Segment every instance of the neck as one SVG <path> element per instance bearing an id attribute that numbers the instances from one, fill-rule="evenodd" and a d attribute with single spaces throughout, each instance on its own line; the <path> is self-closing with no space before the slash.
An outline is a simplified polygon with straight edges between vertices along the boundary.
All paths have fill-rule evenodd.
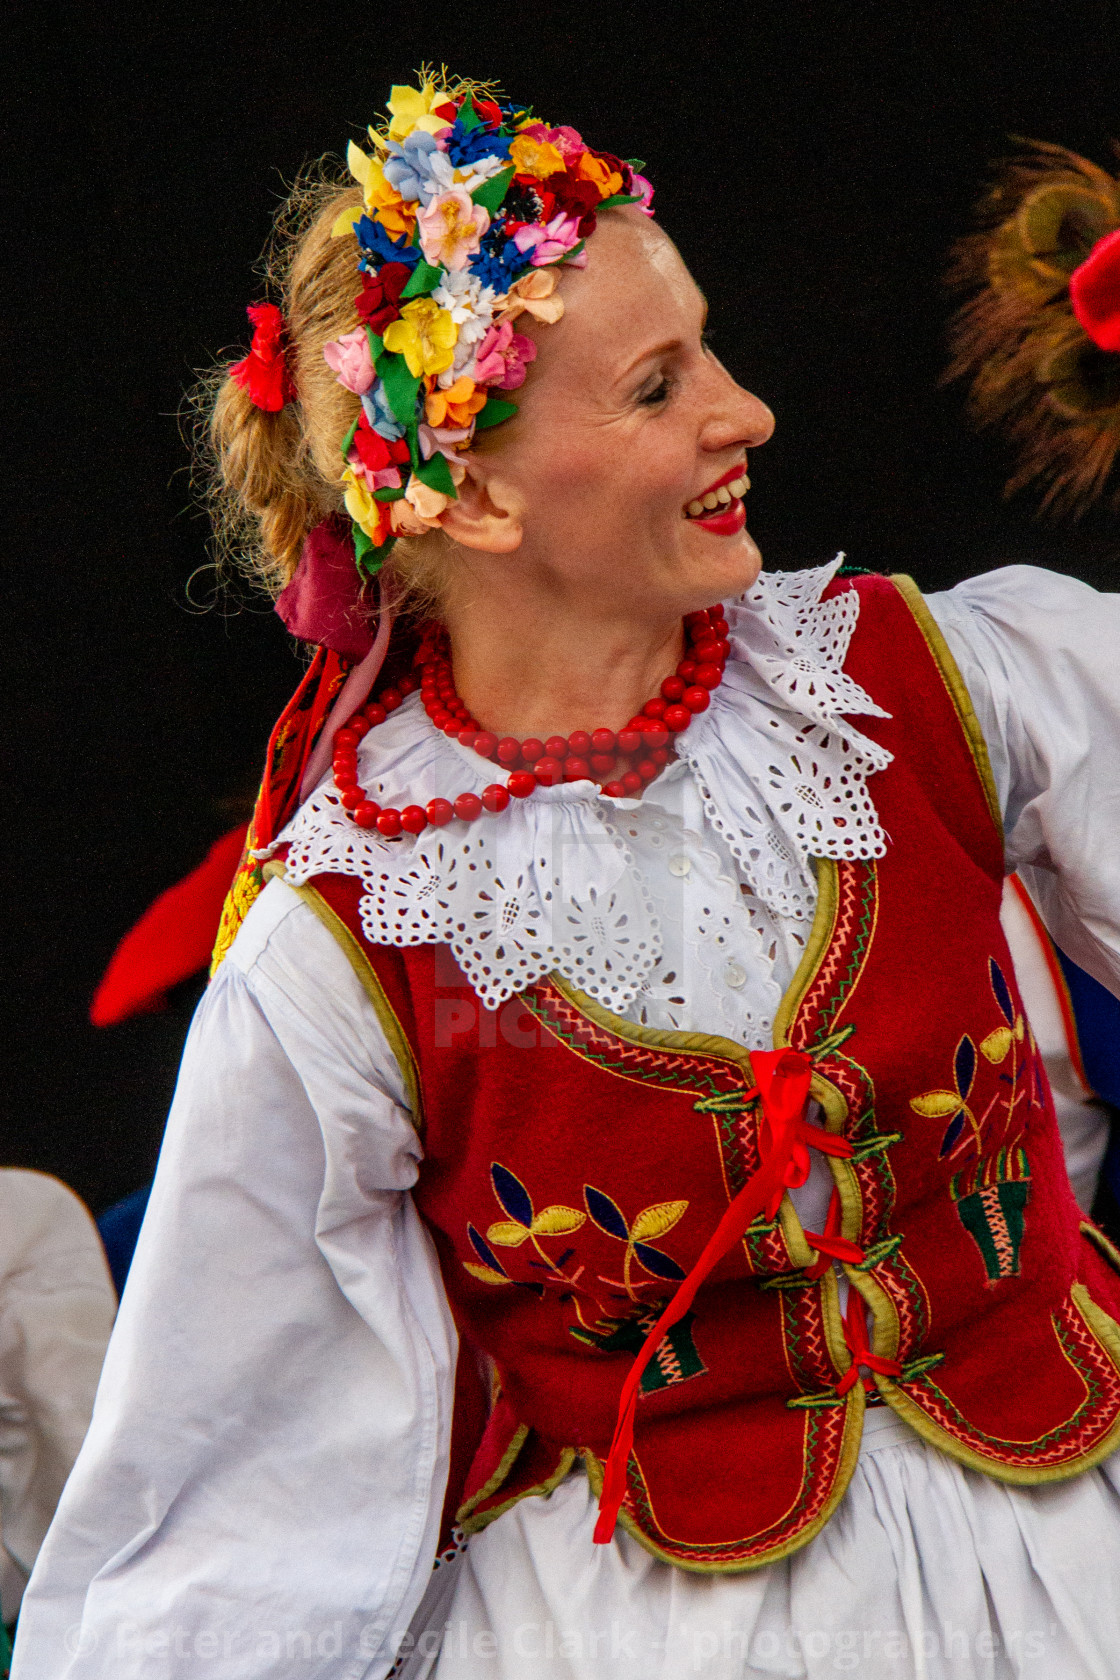
<path id="1" fill-rule="evenodd" d="M 670 613 L 639 619 L 601 602 L 576 608 L 566 601 L 531 602 L 501 597 L 452 602 L 443 615 L 451 642 L 456 691 L 482 726 L 499 735 L 544 738 L 603 727 L 618 731 L 659 688 L 683 655 L 682 617 Z"/>

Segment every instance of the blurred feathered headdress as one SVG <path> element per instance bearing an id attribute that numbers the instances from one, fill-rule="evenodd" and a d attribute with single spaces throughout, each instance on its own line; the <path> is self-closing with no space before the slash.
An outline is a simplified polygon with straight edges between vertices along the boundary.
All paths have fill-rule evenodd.
<path id="1" fill-rule="evenodd" d="M 1046 485 L 1042 508 L 1079 514 L 1105 491 L 1120 447 L 1120 181 L 1085 158 L 1053 143 L 1022 141 L 1024 154 L 1004 164 L 977 209 L 980 228 L 954 246 L 948 282 L 968 297 L 951 323 L 948 380 L 968 379 L 970 415 L 979 426 L 999 426 L 1017 448 L 1017 466 L 1005 489 L 1008 496 L 1033 481 Z"/>

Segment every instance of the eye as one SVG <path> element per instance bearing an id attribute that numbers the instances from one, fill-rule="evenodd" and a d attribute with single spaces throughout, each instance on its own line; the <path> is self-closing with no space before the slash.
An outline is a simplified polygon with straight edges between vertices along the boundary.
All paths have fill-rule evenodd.
<path id="1" fill-rule="evenodd" d="M 641 406 L 656 406 L 666 401 L 671 393 L 673 382 L 666 376 L 662 376 L 655 384 L 644 389 L 638 399 Z"/>

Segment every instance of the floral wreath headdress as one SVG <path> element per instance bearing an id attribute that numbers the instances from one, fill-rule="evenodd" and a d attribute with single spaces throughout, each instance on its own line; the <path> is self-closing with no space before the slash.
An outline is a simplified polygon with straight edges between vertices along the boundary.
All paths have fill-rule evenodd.
<path id="1" fill-rule="evenodd" d="M 393 86 L 383 125 L 369 128 L 373 156 L 351 142 L 347 162 L 365 201 L 339 215 L 332 234 L 357 239 L 362 290 L 354 303 L 361 324 L 325 347 L 324 356 L 340 383 L 360 398 L 361 411 L 343 440 L 345 499 L 359 572 L 375 576 L 399 535 L 416 535 L 436 527 L 466 473 L 462 458 L 478 430 L 500 424 L 518 411 L 505 394 L 521 386 L 537 346 L 513 326 L 523 312 L 546 323 L 562 317 L 557 267 L 582 264 L 599 209 L 635 203 L 651 214 L 652 187 L 638 171 L 643 164 L 590 148 L 572 127 L 552 128 L 489 85 L 421 71 L 418 86 Z"/>

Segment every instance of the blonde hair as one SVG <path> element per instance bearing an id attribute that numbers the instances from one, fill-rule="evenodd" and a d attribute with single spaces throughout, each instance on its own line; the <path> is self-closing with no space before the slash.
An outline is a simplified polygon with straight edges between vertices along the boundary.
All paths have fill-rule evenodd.
<path id="1" fill-rule="evenodd" d="M 360 324 L 354 301 L 360 289 L 355 237 L 332 238 L 331 230 L 341 210 L 362 203 L 361 190 L 351 183 L 340 161 L 327 157 L 300 173 L 278 214 L 260 267 L 268 294 L 279 303 L 288 326 L 288 366 L 299 398 L 276 413 L 260 410 L 230 375 L 230 363 L 217 367 L 194 391 L 196 480 L 211 514 L 218 564 L 244 570 L 276 595 L 293 576 L 308 532 L 328 515 L 343 512 L 341 445 L 360 411 L 359 398 L 339 384 L 323 357 L 324 346 Z M 398 539 L 387 565 L 402 601 L 419 610 L 433 611 L 446 593 L 452 549 L 448 539 L 438 529 L 424 536 Z"/>

